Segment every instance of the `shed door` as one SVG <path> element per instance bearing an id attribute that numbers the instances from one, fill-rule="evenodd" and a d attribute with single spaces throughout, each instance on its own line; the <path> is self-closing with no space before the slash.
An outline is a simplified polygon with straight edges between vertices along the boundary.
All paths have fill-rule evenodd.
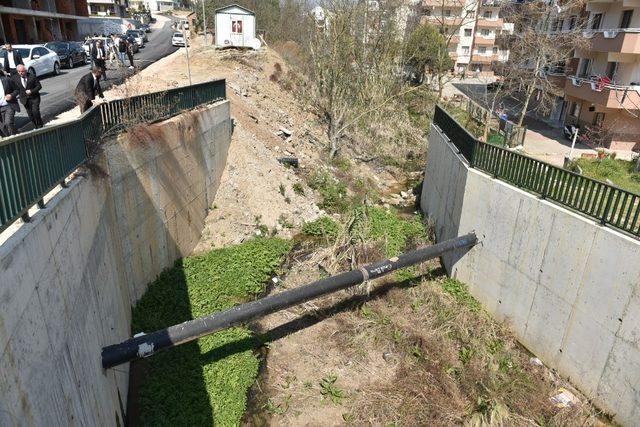
<path id="1" fill-rule="evenodd" d="M 243 20 L 245 16 L 239 15 L 230 15 L 231 23 L 231 31 L 230 38 L 232 46 L 244 46 L 245 34 L 246 29 Z"/>

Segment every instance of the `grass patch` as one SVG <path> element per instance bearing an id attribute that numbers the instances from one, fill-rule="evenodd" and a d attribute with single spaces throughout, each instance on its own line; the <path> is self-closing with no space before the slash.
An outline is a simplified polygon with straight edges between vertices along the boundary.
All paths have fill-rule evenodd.
<path id="1" fill-rule="evenodd" d="M 340 231 L 340 227 L 338 223 L 334 220 L 327 216 L 323 216 L 311 222 L 305 223 L 302 228 L 302 232 L 306 235 L 312 237 L 322 238 L 329 239 L 335 239 Z"/>
<path id="2" fill-rule="evenodd" d="M 497 133 L 493 133 L 488 136 L 488 138 L 487 142 L 490 144 L 501 146 L 505 146 L 506 144 L 505 137 L 502 135 Z"/>
<path id="3" fill-rule="evenodd" d="M 153 426 L 238 425 L 245 411 L 247 394 L 258 373 L 259 361 L 251 350 L 226 354 L 221 348 L 254 337 L 246 327 L 228 329 L 161 353 L 141 362 L 145 379 L 137 395 L 140 414 L 139 424 Z M 290 249 L 290 242 L 279 239 L 258 238 L 236 246 L 214 250 L 204 255 L 179 260 L 172 269 L 165 272 L 152 284 L 133 310 L 132 332 L 149 332 L 228 308 L 253 298 L 265 289 L 264 284 L 278 267 Z"/>
<path id="4" fill-rule="evenodd" d="M 585 176 L 602 181 L 606 182 L 607 178 L 617 186 L 640 195 L 640 173 L 634 172 L 635 162 L 617 159 L 607 158 L 601 160 L 581 158 L 575 162 L 582 170 Z"/>
<path id="5" fill-rule="evenodd" d="M 470 311 L 475 313 L 481 311 L 481 305 L 468 291 L 467 286 L 455 279 L 448 278 L 443 281 L 442 286 L 443 290 L 454 298 L 456 302 L 466 307 Z"/>
<path id="6" fill-rule="evenodd" d="M 352 206 L 352 200 L 348 197 L 346 185 L 333 177 L 331 174 L 325 171 L 316 173 L 312 176 L 310 178 L 308 183 L 309 187 L 319 192 L 322 199 L 318 206 L 330 213 L 344 213 Z"/>
<path id="7" fill-rule="evenodd" d="M 411 241 L 426 241 L 427 237 L 427 230 L 420 215 L 415 215 L 409 219 L 403 218 L 398 215 L 398 212 L 392 209 L 387 210 L 379 207 L 366 207 L 367 223 L 367 236 L 371 239 L 383 241 L 385 255 L 389 257 L 396 256 L 403 252 Z"/>

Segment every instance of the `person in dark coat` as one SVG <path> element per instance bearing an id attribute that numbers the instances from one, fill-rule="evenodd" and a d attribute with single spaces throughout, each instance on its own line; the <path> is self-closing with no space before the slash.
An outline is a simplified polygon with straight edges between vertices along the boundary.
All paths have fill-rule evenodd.
<path id="1" fill-rule="evenodd" d="M 40 92 L 42 88 L 41 84 L 36 76 L 30 75 L 24 65 L 18 65 L 17 69 L 18 75 L 14 77 L 14 82 L 20 93 L 20 100 L 25 108 L 30 119 L 33 123 L 36 129 L 43 127 L 43 122 L 40 111 L 40 103 L 41 99 Z"/>
<path id="2" fill-rule="evenodd" d="M 93 47 L 91 51 L 91 56 L 94 62 L 94 65 L 99 67 L 102 72 L 102 76 L 103 80 L 107 80 L 106 69 L 106 61 L 108 57 L 107 51 L 105 48 L 102 40 L 98 40 Z"/>
<path id="3" fill-rule="evenodd" d="M 97 96 L 104 99 L 104 95 L 101 88 L 100 83 L 102 72 L 101 68 L 98 66 L 94 66 L 89 74 L 84 75 L 80 80 L 75 90 L 75 97 L 77 105 L 79 105 L 81 113 L 83 113 L 93 105 L 93 101 Z"/>
<path id="4" fill-rule="evenodd" d="M 4 64 L 4 71 L 6 75 L 16 76 L 17 72 L 17 65 L 24 65 L 23 60 L 20 54 L 17 50 L 13 50 L 11 43 L 5 43 L 5 51 L 3 56 Z"/>
<path id="5" fill-rule="evenodd" d="M 16 134 L 15 121 L 15 113 L 20 111 L 20 108 L 17 99 L 19 91 L 13 80 L 7 76 L 1 76 L 0 79 L 1 83 L 0 100 L 0 133 L 4 136 L 10 136 Z"/>

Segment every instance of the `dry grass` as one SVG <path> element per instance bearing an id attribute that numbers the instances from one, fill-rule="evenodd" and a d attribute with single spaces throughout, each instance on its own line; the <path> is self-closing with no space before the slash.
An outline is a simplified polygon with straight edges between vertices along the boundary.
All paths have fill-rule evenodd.
<path id="1" fill-rule="evenodd" d="M 365 303 L 358 309 L 340 317 L 341 326 L 336 336 L 338 343 L 346 351 L 364 359 L 370 351 L 384 352 L 386 361 L 397 366 L 395 380 L 363 391 L 349 404 L 349 420 L 356 425 L 439 425 L 579 426 L 594 425 L 599 422 L 593 407 L 586 402 L 574 408 L 556 409 L 548 399 L 559 386 L 568 387 L 545 368 L 530 363 L 530 354 L 520 346 L 505 327 L 493 321 L 466 292 L 465 288 L 453 280 L 441 276 L 436 278 L 424 278 L 419 285 L 408 289 L 394 288 L 385 297 Z"/>

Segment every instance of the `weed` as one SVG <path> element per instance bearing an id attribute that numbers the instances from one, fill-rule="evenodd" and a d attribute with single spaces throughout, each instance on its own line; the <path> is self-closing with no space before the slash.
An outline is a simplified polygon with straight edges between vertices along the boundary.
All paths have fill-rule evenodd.
<path id="1" fill-rule="evenodd" d="M 474 349 L 470 347 L 462 347 L 459 352 L 459 359 L 464 365 L 468 364 L 475 355 L 475 353 L 476 353 Z"/>
<path id="2" fill-rule="evenodd" d="M 218 354 L 224 347 L 245 340 L 253 340 L 251 332 L 244 327 L 235 327 L 201 338 L 196 342 L 186 344 L 144 360 L 145 379 L 137 397 L 142 425 L 213 425 L 237 425 L 244 414 L 248 389 L 253 383 L 258 373 L 259 361 L 251 350 L 222 355 Z M 132 311 L 132 332 L 153 331 L 232 307 L 264 291 L 264 285 L 290 248 L 290 243 L 280 239 L 257 238 L 238 245 L 212 251 L 206 254 L 177 261 L 173 268 L 164 272 L 148 289 Z"/>
<path id="3" fill-rule="evenodd" d="M 309 389 L 313 388 L 313 384 L 312 381 L 305 381 L 303 384 L 303 385 L 305 389 Z"/>
<path id="4" fill-rule="evenodd" d="M 328 374 L 320 380 L 320 392 L 323 397 L 323 400 L 331 400 L 332 403 L 339 405 L 346 396 L 345 392 L 341 389 L 336 386 L 336 382 L 338 378 L 336 374 Z"/>
<path id="5" fill-rule="evenodd" d="M 367 209 L 366 213 L 368 220 L 368 237 L 372 239 L 381 239 L 384 243 L 385 254 L 388 256 L 396 256 L 405 250 L 410 239 L 416 241 L 426 241 L 427 237 L 427 231 L 420 216 L 416 215 L 409 220 L 401 218 L 395 210 L 387 210 L 380 208 L 374 207 Z"/>
<path id="6" fill-rule="evenodd" d="M 355 420 L 355 418 L 353 414 L 349 413 L 343 413 L 342 416 L 343 422 L 344 420 L 346 424 L 352 424 Z"/>
<path id="7" fill-rule="evenodd" d="M 339 233 L 340 229 L 339 225 L 331 218 L 327 216 L 323 216 L 311 222 L 305 223 L 302 228 L 302 231 L 305 235 L 315 237 L 321 237 L 329 239 L 335 239 Z"/>
<path id="8" fill-rule="evenodd" d="M 443 281 L 442 286 L 443 290 L 452 296 L 458 303 L 467 307 L 470 311 L 474 312 L 478 312 L 482 310 L 480 303 L 469 293 L 466 285 L 462 283 L 455 279 L 448 278 Z"/>
<path id="9" fill-rule="evenodd" d="M 288 410 L 290 405 L 291 395 L 287 395 L 282 402 L 276 403 L 273 399 L 269 398 L 267 402 L 264 406 L 264 409 L 269 413 L 275 415 L 285 415 Z"/>
<path id="10" fill-rule="evenodd" d="M 285 186 L 281 183 L 279 186 L 279 191 L 280 193 L 284 198 L 285 194 Z"/>
<path id="11" fill-rule="evenodd" d="M 284 201 L 288 204 L 292 203 L 291 202 L 291 199 L 289 197 L 285 197 Z"/>
<path id="12" fill-rule="evenodd" d="M 290 229 L 294 228 L 294 224 L 290 221 L 288 219 L 286 215 L 285 214 L 281 214 L 278 220 L 278 223 L 285 229 Z"/>
<path id="13" fill-rule="evenodd" d="M 322 200 L 319 204 L 319 207 L 331 213 L 343 213 L 347 211 L 352 204 L 348 196 L 346 185 L 337 180 L 327 172 L 315 173 L 310 179 L 308 184 L 312 189 L 317 190 L 322 198 Z"/>
<path id="14" fill-rule="evenodd" d="M 297 182 L 292 185 L 292 189 L 295 195 L 304 195 L 304 189 L 301 183 Z"/>
<path id="15" fill-rule="evenodd" d="M 351 163 L 347 157 L 339 156 L 332 158 L 331 161 L 332 165 L 339 169 L 339 170 L 343 172 L 347 172 L 349 171 L 351 167 Z"/>

